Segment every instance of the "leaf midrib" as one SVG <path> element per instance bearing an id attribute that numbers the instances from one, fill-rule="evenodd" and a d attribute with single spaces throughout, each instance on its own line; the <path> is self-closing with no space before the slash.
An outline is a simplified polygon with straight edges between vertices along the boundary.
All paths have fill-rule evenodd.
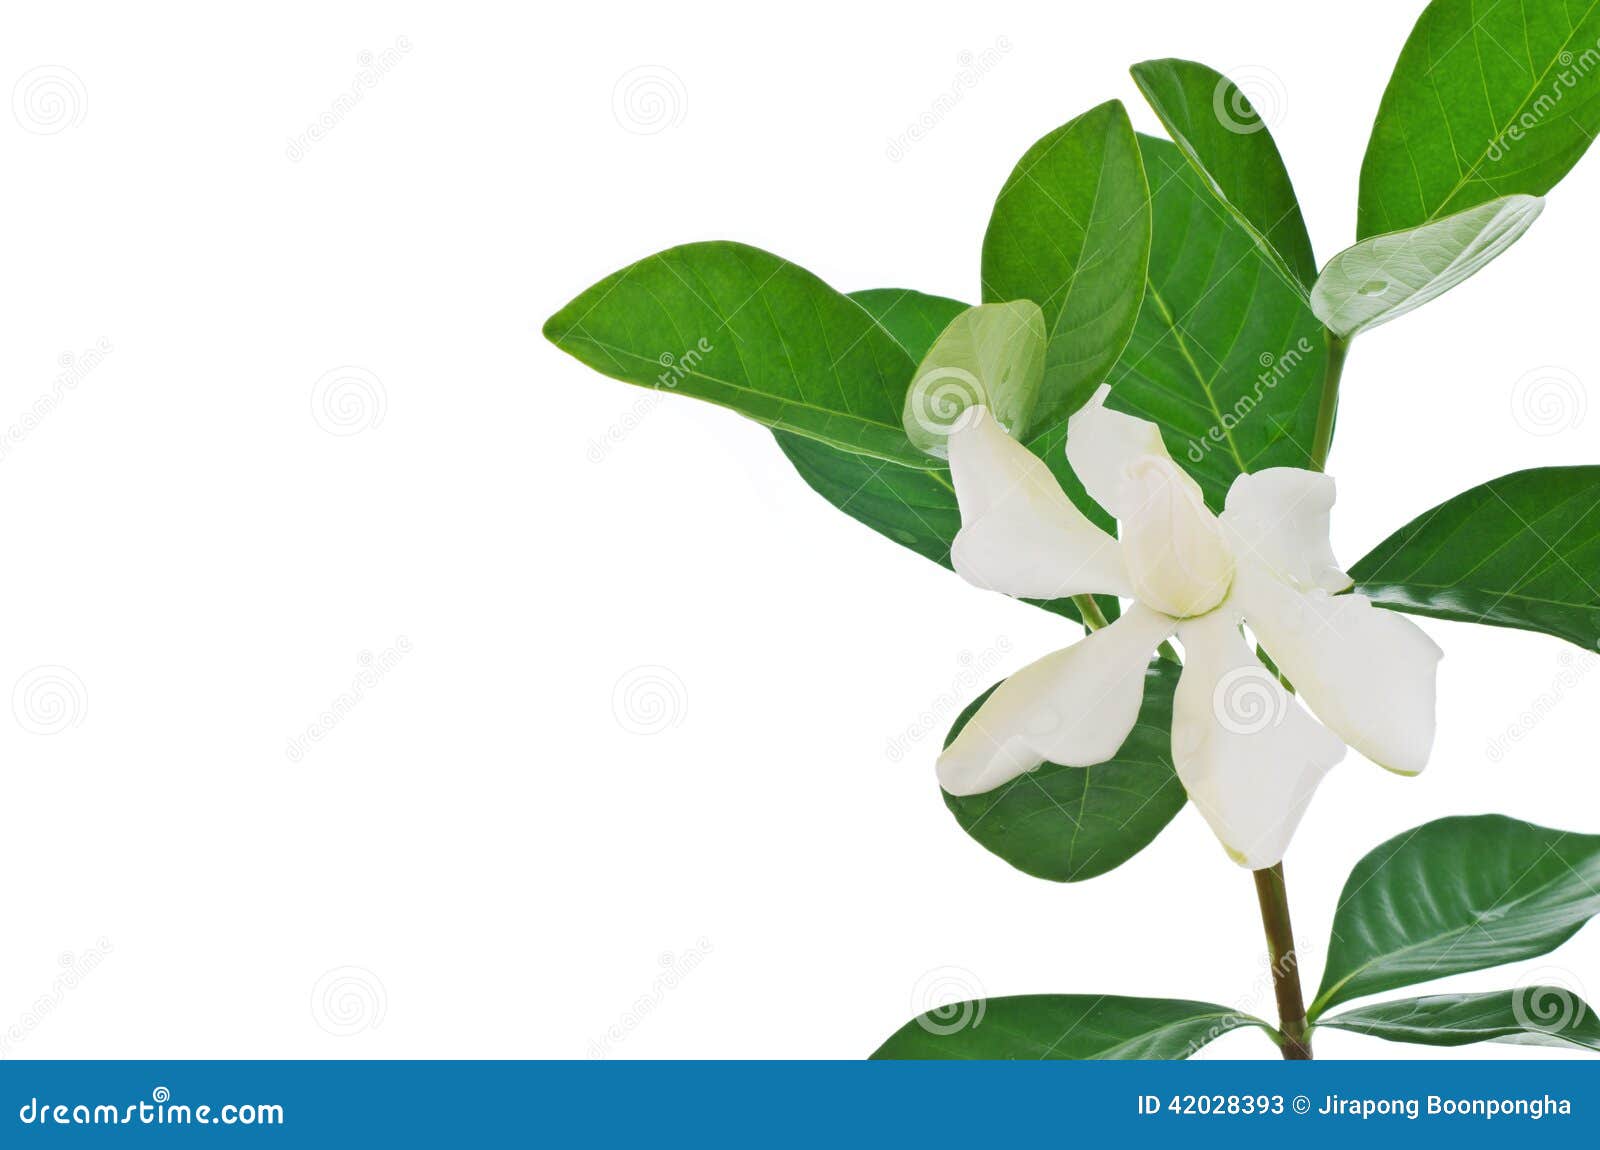
<path id="1" fill-rule="evenodd" d="M 1104 1048 L 1093 1057 L 1100 1060 L 1117 1057 L 1120 1052 L 1198 1022 L 1233 1019 L 1238 1020 L 1234 1029 L 1249 1025 L 1259 1026 L 1270 1032 L 1272 1028 L 1263 1021 L 1236 1011 L 1224 1010 L 1192 1015 L 1145 1032 L 1139 1036 L 1125 1040 L 1110 1047 Z"/>
<path id="2" fill-rule="evenodd" d="M 1505 592 L 1481 586 L 1470 586 L 1465 589 L 1481 594 L 1494 596 L 1498 602 L 1509 599 L 1564 608 L 1584 610 L 1600 610 L 1600 603 L 1561 600 L 1515 592 Z M 1449 591 L 1462 589 L 1460 584 L 1421 582 L 1405 580 L 1384 580 L 1360 581 L 1360 589 L 1391 587 Z"/>
<path id="3" fill-rule="evenodd" d="M 1523 114 L 1534 93 L 1542 87 L 1551 70 L 1559 60 L 1561 52 L 1567 51 L 1574 42 L 1579 29 L 1600 6 L 1600 0 L 1593 0 L 1580 18 L 1574 21 L 1566 37 L 1539 75 L 1530 86 L 1510 118 L 1489 138 L 1491 142 L 1500 139 Z M 1423 222 L 1431 222 L 1446 214 L 1445 209 L 1460 191 L 1474 180 L 1489 152 L 1486 146 L 1471 167 L 1465 171 L 1439 205 Z M 1480 84 L 1485 82 L 1480 58 L 1478 73 Z M 1430 80 L 1428 86 L 1438 99 L 1437 85 Z M 1523 26 L 1526 36 L 1527 20 L 1524 13 Z M 1473 25 L 1473 34 L 1476 47 L 1476 24 Z"/>
<path id="4" fill-rule="evenodd" d="M 1374 956 L 1355 968 L 1347 975 L 1325 991 L 1320 993 L 1307 1012 L 1309 1018 L 1315 1018 L 1323 1010 L 1336 1003 L 1332 1000 L 1344 986 L 1377 963 L 1476 929 L 1481 926 L 1486 912 L 1476 915 L 1473 921 L 1463 925 Z M 1563 877 L 1558 875 L 1555 879 L 1542 883 L 1533 890 L 1507 903 L 1497 903 L 1490 909 L 1503 911 L 1497 918 L 1504 918 L 1509 911 L 1535 897 L 1544 894 Z M 1425 982 L 1444 977 L 1453 972 L 1448 972 L 1420 980 Z M 1378 993 L 1382 988 L 1368 993 Z M 1400 985 L 1416 985 L 1414 982 Z"/>
<path id="5" fill-rule="evenodd" d="M 1210 383 L 1193 357 L 1186 340 L 1170 308 L 1160 294 L 1153 281 L 1147 278 L 1147 293 L 1160 310 L 1163 322 L 1171 333 L 1181 356 L 1189 368 L 1206 398 L 1216 423 L 1222 430 L 1230 451 L 1241 474 L 1248 470 L 1231 429 L 1226 424 Z"/>
<path id="6" fill-rule="evenodd" d="M 742 393 L 759 396 L 766 400 L 860 423 L 877 428 L 903 430 L 900 424 L 884 422 L 846 410 L 821 406 L 802 399 L 791 399 L 690 368 L 681 370 L 681 375 L 726 387 Z M 658 361 L 587 335 L 573 335 L 569 332 L 564 338 L 598 347 L 615 357 L 618 352 L 624 357 L 641 363 L 658 364 Z M 672 391 L 658 386 L 648 389 L 656 391 Z M 796 434 L 806 434 L 797 429 Z"/>
<path id="7" fill-rule="evenodd" d="M 1094 1052 L 1075 1058 L 1063 1058 L 1059 1060 L 1104 1060 L 1117 1057 L 1120 1052 L 1202 1022 L 1233 1019 L 1238 1021 L 1236 1028 L 1254 1025 L 1271 1032 L 1272 1028 L 1264 1021 L 1238 1011 L 1218 1009 L 1210 1012 L 1189 1015 L 1141 1032 L 1137 1035 L 1106 1046 L 1097 1047 Z M 1029 1045 L 1043 1051 L 1035 1057 L 1040 1061 L 1050 1060 L 1053 1052 L 1071 1032 L 1086 1021 L 1089 1012 L 1085 1012 L 1056 1043 L 1045 1044 L 1038 1037 L 1014 1026 L 996 1022 L 992 1024 L 999 1032 L 1022 1039 Z M 961 1060 L 977 1060 L 964 1055 Z"/>

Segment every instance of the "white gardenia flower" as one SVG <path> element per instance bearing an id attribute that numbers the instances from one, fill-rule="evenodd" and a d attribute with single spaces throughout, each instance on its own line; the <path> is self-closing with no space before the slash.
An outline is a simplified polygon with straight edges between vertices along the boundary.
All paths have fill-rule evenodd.
<path id="1" fill-rule="evenodd" d="M 1433 743 L 1436 670 L 1442 651 L 1415 623 L 1346 591 L 1353 583 L 1332 557 L 1328 531 L 1335 483 L 1321 472 L 1279 467 L 1237 477 L 1219 517 L 1206 508 L 1198 485 L 1170 459 L 1155 424 L 1104 407 L 1105 387 L 1068 422 L 1067 457 L 1091 497 L 1120 522 L 1120 539 L 1092 524 L 1063 492 L 1046 466 L 978 406 L 949 438 L 949 459 L 963 524 L 951 551 L 956 572 L 979 587 L 1030 599 L 1104 593 L 1134 600 L 1114 623 L 1020 670 L 997 688 L 938 760 L 939 783 L 953 795 L 971 795 L 999 788 L 1047 761 L 1070 766 L 1090 766 L 1111 758 L 1133 728 L 1142 701 L 1146 667 L 1160 642 L 1176 635 L 1185 660 L 1174 702 L 1172 753 L 1178 777 L 1233 859 L 1254 870 L 1278 863 L 1317 785 L 1350 746 L 1391 771 L 1411 775 L 1423 769 Z M 1314 719 L 1259 661 L 1240 628 L 1246 621 L 1259 644 L 1316 715 Z"/>

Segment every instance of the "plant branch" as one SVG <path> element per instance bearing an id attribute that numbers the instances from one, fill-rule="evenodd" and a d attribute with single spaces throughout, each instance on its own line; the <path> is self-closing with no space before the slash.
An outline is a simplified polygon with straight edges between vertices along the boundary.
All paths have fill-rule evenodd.
<path id="1" fill-rule="evenodd" d="M 1348 340 L 1336 335 L 1330 330 L 1324 328 L 1327 342 L 1327 357 L 1321 397 L 1311 452 L 1311 465 L 1313 470 L 1324 471 L 1329 452 L 1335 423 L 1341 377 L 1349 346 Z"/>
<path id="2" fill-rule="evenodd" d="M 1079 594 L 1071 597 L 1072 601 L 1078 610 L 1086 628 L 1092 632 L 1108 625 L 1108 620 L 1093 596 L 1089 594 Z"/>
<path id="3" fill-rule="evenodd" d="M 1281 862 L 1272 867 L 1253 871 L 1266 939 L 1279 1015 L 1280 1047 L 1285 1060 L 1311 1060 L 1312 1055 L 1286 890 L 1283 867 Z"/>
<path id="4" fill-rule="evenodd" d="M 1088 594 L 1070 596 L 1072 601 L 1079 611 L 1086 629 L 1091 632 L 1107 626 L 1109 622 L 1093 596 Z M 1174 663 L 1182 663 L 1176 651 L 1168 641 L 1163 641 L 1158 648 L 1158 653 L 1162 658 Z"/>

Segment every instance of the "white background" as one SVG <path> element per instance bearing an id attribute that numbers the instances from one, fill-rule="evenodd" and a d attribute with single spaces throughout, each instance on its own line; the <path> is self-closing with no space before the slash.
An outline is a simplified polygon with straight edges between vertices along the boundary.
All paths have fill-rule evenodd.
<path id="1" fill-rule="evenodd" d="M 861 1057 L 912 1014 L 951 994 L 1086 991 L 1194 997 L 1272 1013 L 1253 887 L 1190 809 L 1133 863 L 1084 885 L 1058 886 L 1018 874 L 967 839 L 944 810 L 933 776 L 936 734 L 895 762 L 886 748 L 931 710 L 942 734 L 966 656 L 1002 675 L 1074 637 L 1069 623 L 971 587 L 843 517 L 802 485 L 763 429 L 720 410 L 600 378 L 540 339 L 542 320 L 589 283 L 645 254 L 687 240 L 737 238 L 783 254 L 843 289 L 898 285 L 972 299 L 992 197 L 1031 141 L 1101 99 L 1121 96 L 1141 129 L 1157 129 L 1124 70 L 1138 59 L 1183 54 L 1247 78 L 1292 171 L 1322 261 L 1352 240 L 1358 165 L 1384 81 L 1421 3 L 1372 2 L 1312 13 L 1284 3 L 1008 4 L 279 5 L 248 18 L 209 6 L 39 5 L 9 8 L 0 54 L 4 90 L 41 67 L 66 100 L 64 120 L 0 113 L 5 195 L 0 356 L 0 517 L 8 543 L 0 643 L 0 767 L 0 1031 L 9 1057 L 253 1056 Z M 1350 361 L 1331 469 L 1340 481 L 1334 543 L 1347 563 L 1435 501 L 1519 467 L 1600 460 L 1592 267 L 1600 252 L 1600 159 L 1590 158 L 1557 189 L 1530 235 L 1471 284 L 1360 341 Z M 1443 647 L 1439 736 L 1429 772 L 1403 781 L 1352 755 L 1324 784 L 1286 860 L 1310 983 L 1349 866 L 1388 835 L 1444 814 L 1496 811 L 1568 829 L 1600 830 L 1599 677 L 1574 649 L 1540 635 L 1426 623 Z M 1546 959 L 1438 985 L 1491 990 L 1541 975 L 1600 995 L 1600 934 L 1591 930 Z M 983 51 L 1010 50 L 897 161 L 888 144 L 952 90 L 962 53 Z M 374 656 L 408 646 L 299 762 L 286 753 Z M 391 53 L 382 79 L 295 159 L 291 142 L 353 89 L 363 52 Z M 1321 1055 L 1403 1057 L 1438 1053 L 1324 1031 Z M 652 112 L 614 106 L 620 80 L 643 67 L 667 102 Z M 21 424 L 67 364 L 91 364 L 43 417 Z M 368 380 L 320 410 L 325 373 L 348 365 Z M 662 711 L 639 718 L 641 666 L 665 683 Z M 1271 1056 L 1259 1034 L 1239 1032 L 1208 1055 Z M 1524 411 L 1530 377 L 1556 407 Z M 1459 1056 L 1538 1057 L 1498 1045 Z M 1496 760 L 1490 741 L 1527 728 Z"/>

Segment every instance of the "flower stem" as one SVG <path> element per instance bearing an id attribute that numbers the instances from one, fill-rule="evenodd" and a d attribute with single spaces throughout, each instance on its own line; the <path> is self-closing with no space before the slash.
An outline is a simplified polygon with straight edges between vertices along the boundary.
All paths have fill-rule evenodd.
<path id="1" fill-rule="evenodd" d="M 1073 595 L 1072 601 L 1079 611 L 1086 629 L 1091 632 L 1106 626 L 1110 623 L 1091 594 Z M 1158 648 L 1158 654 L 1163 658 L 1174 663 L 1182 662 L 1170 642 L 1163 641 Z"/>
<path id="2" fill-rule="evenodd" d="M 1312 1055 L 1286 890 L 1283 867 L 1281 862 L 1272 867 L 1253 871 L 1267 944 L 1279 1015 L 1282 1057 L 1287 1060 L 1311 1060 Z"/>
<path id="3" fill-rule="evenodd" d="M 1090 632 L 1108 626 L 1108 620 L 1093 596 L 1089 594 L 1081 594 L 1070 597 L 1077 608 L 1085 626 Z"/>
<path id="4" fill-rule="evenodd" d="M 1340 381 L 1349 346 L 1348 340 L 1336 335 L 1326 328 L 1327 356 L 1320 403 L 1311 451 L 1311 465 L 1314 470 L 1324 470 L 1330 449 L 1338 403 Z"/>

